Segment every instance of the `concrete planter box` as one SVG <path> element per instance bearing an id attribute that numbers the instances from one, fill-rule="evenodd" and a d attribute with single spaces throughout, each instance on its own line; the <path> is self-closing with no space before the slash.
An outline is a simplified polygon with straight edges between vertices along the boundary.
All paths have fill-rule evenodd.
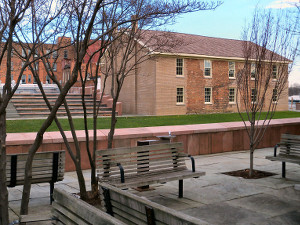
<path id="1" fill-rule="evenodd" d="M 52 207 L 52 213 L 53 217 L 59 221 L 58 224 L 72 224 L 93 225 L 100 225 L 121 224 L 125 224 L 120 221 L 106 213 L 79 199 L 63 190 L 59 189 L 54 189 L 54 201 Z"/>

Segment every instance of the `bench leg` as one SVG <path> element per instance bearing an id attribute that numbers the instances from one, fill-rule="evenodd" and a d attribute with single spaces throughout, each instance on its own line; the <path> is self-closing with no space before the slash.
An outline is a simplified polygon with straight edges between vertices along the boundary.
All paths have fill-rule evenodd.
<path id="1" fill-rule="evenodd" d="M 179 193 L 178 197 L 181 198 L 183 197 L 183 180 L 179 180 Z"/>
<path id="2" fill-rule="evenodd" d="M 282 162 L 282 177 L 285 178 L 286 176 L 286 162 Z"/>
<path id="3" fill-rule="evenodd" d="M 50 203 L 51 205 L 54 199 L 53 198 L 54 185 L 54 182 L 50 182 Z"/>

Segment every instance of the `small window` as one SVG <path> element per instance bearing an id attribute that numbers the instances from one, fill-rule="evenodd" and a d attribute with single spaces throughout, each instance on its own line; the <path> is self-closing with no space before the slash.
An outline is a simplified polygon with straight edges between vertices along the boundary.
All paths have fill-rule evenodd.
<path id="1" fill-rule="evenodd" d="M 209 60 L 204 60 L 204 76 L 209 77 L 211 77 L 211 61 Z"/>
<path id="2" fill-rule="evenodd" d="M 212 100 L 211 102 L 212 98 L 212 88 L 208 87 L 206 87 L 205 90 L 205 103 L 212 103 Z"/>
<path id="3" fill-rule="evenodd" d="M 11 57 L 15 56 L 14 55 L 14 50 L 12 48 L 11 53 Z"/>
<path id="4" fill-rule="evenodd" d="M 48 62 L 46 62 L 46 69 L 50 69 L 50 63 Z"/>
<path id="5" fill-rule="evenodd" d="M 234 78 L 235 76 L 235 62 L 231 62 L 227 63 L 229 64 L 229 78 Z"/>
<path id="6" fill-rule="evenodd" d="M 273 79 L 277 79 L 278 72 L 277 67 L 277 65 L 273 65 L 272 68 L 272 77 Z"/>
<path id="7" fill-rule="evenodd" d="M 233 104 L 236 103 L 236 89 L 234 88 L 229 88 L 229 103 Z"/>
<path id="8" fill-rule="evenodd" d="M 184 88 L 183 87 L 179 87 L 178 89 L 177 87 L 177 93 L 176 100 L 177 104 L 183 104 L 184 102 Z"/>
<path id="9" fill-rule="evenodd" d="M 51 84 L 51 80 L 49 76 L 47 74 L 46 79 L 46 84 Z"/>
<path id="10" fill-rule="evenodd" d="M 39 62 L 38 61 L 34 63 L 34 68 L 32 69 L 36 70 L 39 70 Z"/>
<path id="11" fill-rule="evenodd" d="M 34 57 L 38 57 L 38 50 L 36 48 L 35 51 Z"/>
<path id="12" fill-rule="evenodd" d="M 52 56 L 53 59 L 55 59 L 59 56 L 58 55 L 57 51 L 53 51 Z"/>
<path id="13" fill-rule="evenodd" d="M 181 58 L 177 58 L 176 61 L 176 75 L 178 76 L 182 76 L 183 74 L 183 59 Z"/>
<path id="14" fill-rule="evenodd" d="M 28 83 L 31 83 L 32 82 L 30 73 L 28 76 Z"/>
<path id="15" fill-rule="evenodd" d="M 68 50 L 64 50 L 64 58 L 67 59 L 68 59 Z"/>
<path id="16" fill-rule="evenodd" d="M 252 103 L 256 103 L 257 99 L 257 90 L 255 89 L 251 89 L 251 101 Z"/>
<path id="17" fill-rule="evenodd" d="M 256 75 L 256 65 L 257 64 L 253 63 L 251 65 L 251 79 L 255 79 Z"/>
<path id="18" fill-rule="evenodd" d="M 57 63 L 53 63 L 53 68 L 52 66 L 53 71 L 57 71 Z"/>
<path id="19" fill-rule="evenodd" d="M 26 53 L 24 49 L 22 49 L 22 57 L 25 58 L 26 58 Z"/>
<path id="20" fill-rule="evenodd" d="M 26 84 L 26 75 L 22 75 L 21 83 L 24 84 Z"/>
<path id="21" fill-rule="evenodd" d="M 11 60 L 11 71 L 15 70 L 14 69 L 13 66 L 13 62 Z"/>
<path id="22" fill-rule="evenodd" d="M 33 79 L 33 84 L 37 84 L 36 78 L 34 76 Z"/>
<path id="23" fill-rule="evenodd" d="M 272 102 L 275 102 L 273 103 L 277 102 L 278 98 L 278 93 L 277 89 L 273 89 L 272 100 Z"/>
<path id="24" fill-rule="evenodd" d="M 22 69 L 25 65 L 25 62 L 23 62 L 21 63 Z M 26 68 L 26 66 L 24 69 L 25 72 Z"/>
<path id="25" fill-rule="evenodd" d="M 49 60 L 50 56 L 50 50 L 48 48 L 46 51 L 46 58 L 48 58 Z"/>

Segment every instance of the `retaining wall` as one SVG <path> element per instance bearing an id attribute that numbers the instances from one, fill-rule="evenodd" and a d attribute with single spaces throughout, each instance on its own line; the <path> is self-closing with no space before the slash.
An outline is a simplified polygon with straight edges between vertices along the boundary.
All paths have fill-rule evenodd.
<path id="1" fill-rule="evenodd" d="M 186 152 L 192 155 L 211 154 L 224 152 L 245 150 L 249 149 L 249 139 L 243 123 L 241 122 L 228 122 L 226 123 L 200 124 L 192 125 L 172 126 L 133 128 L 116 129 L 114 141 L 114 147 L 135 146 L 138 140 L 157 139 L 157 136 L 168 135 L 169 131 L 176 136 L 172 142 L 184 142 L 185 153 Z M 272 120 L 269 127 L 267 129 L 263 139 L 257 148 L 272 147 L 280 141 L 280 134 L 287 133 L 300 135 L 300 118 L 293 118 L 291 119 L 282 119 Z M 26 153 L 31 145 L 34 141 L 36 133 L 11 133 L 7 135 L 7 154 L 18 153 Z M 59 132 L 45 132 L 44 139 L 39 151 L 66 150 L 63 140 Z M 82 166 L 84 170 L 89 168 L 88 158 L 86 152 L 86 148 L 85 135 L 84 131 L 77 131 L 79 141 L 82 154 Z M 107 141 L 108 129 L 97 130 L 97 149 L 106 149 L 107 145 Z M 68 153 L 66 156 L 66 171 L 74 171 L 74 166 Z M 75 151 L 73 140 L 70 132 L 65 132 L 68 138 L 74 151 Z M 92 130 L 90 133 L 90 140 L 92 140 Z M 89 146 L 92 147 L 92 141 Z"/>

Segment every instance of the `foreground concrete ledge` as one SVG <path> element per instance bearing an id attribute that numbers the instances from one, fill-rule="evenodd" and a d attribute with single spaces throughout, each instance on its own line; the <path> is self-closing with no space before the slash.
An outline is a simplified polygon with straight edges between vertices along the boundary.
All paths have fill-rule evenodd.
<path id="1" fill-rule="evenodd" d="M 197 124 L 187 125 L 162 126 L 154 127 L 126 128 L 116 129 L 114 139 L 140 138 L 161 136 L 164 135 L 168 135 L 169 131 L 174 135 L 184 135 L 193 134 L 208 133 L 221 132 L 242 130 L 246 129 L 243 122 L 225 122 L 223 123 Z M 34 132 L 30 132 L 26 133 L 7 133 L 6 145 L 19 145 L 24 144 L 26 145 L 31 144 L 35 141 L 36 133 Z M 290 118 L 286 119 L 275 119 L 270 121 L 270 127 L 273 127 L 285 125 L 300 125 L 300 118 Z M 63 139 L 60 132 L 46 132 L 44 135 L 43 143 L 62 143 Z M 98 129 L 97 132 L 97 141 L 103 141 L 107 140 L 109 129 Z M 79 141 L 85 141 L 85 131 L 81 130 L 75 132 L 76 133 Z M 74 142 L 70 130 L 65 132 L 67 138 L 69 142 Z M 89 132 L 90 139 L 93 137 L 93 132 L 91 129 Z"/>

